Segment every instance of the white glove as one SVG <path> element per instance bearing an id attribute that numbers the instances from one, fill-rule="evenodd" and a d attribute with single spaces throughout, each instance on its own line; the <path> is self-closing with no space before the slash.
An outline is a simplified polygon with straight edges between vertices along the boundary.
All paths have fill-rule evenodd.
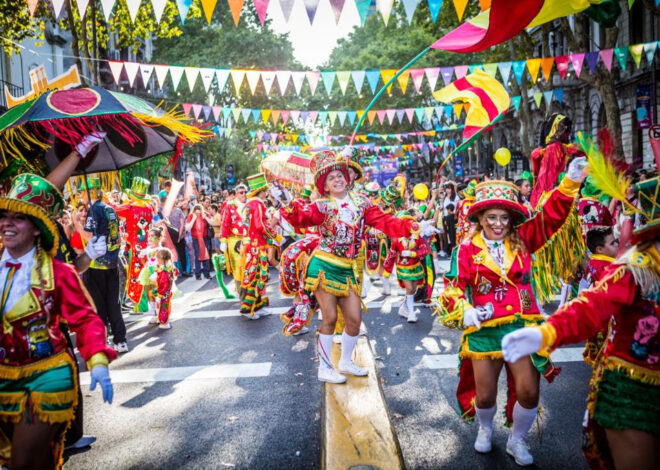
<path id="1" fill-rule="evenodd" d="M 479 330 L 481 326 L 481 322 L 479 319 L 479 311 L 474 308 L 470 308 L 464 312 L 463 317 L 463 326 L 474 326 Z"/>
<path id="2" fill-rule="evenodd" d="M 412 256 L 412 252 L 409 250 L 403 250 L 401 253 L 402 256 L 405 257 L 410 257 Z"/>
<path id="3" fill-rule="evenodd" d="M 90 151 L 97 145 L 105 139 L 107 133 L 102 131 L 95 131 L 90 134 L 84 137 L 83 137 L 82 141 L 77 144 L 74 150 L 79 154 L 81 158 L 85 158 Z"/>
<path id="4" fill-rule="evenodd" d="M 420 223 L 421 228 L 420 232 L 423 238 L 424 237 L 428 237 L 432 235 L 436 232 L 437 228 L 433 225 L 433 221 L 429 220 L 425 220 Z"/>
<path id="5" fill-rule="evenodd" d="M 274 199 L 280 201 L 283 196 L 283 190 L 278 187 L 274 185 L 270 185 L 269 190 Z"/>
<path id="6" fill-rule="evenodd" d="M 227 243 L 223 241 L 223 242 L 220 243 L 220 251 L 224 253 L 225 252 L 226 252 L 228 247 Z"/>
<path id="7" fill-rule="evenodd" d="M 566 176 L 570 179 L 575 182 L 580 182 L 584 179 L 583 170 L 588 166 L 588 162 L 586 157 L 579 157 L 572 160 L 569 165 L 567 171 Z"/>
<path id="8" fill-rule="evenodd" d="M 494 313 L 494 309 L 493 305 L 490 302 L 485 305 L 477 307 L 475 308 L 478 312 L 478 318 L 481 322 L 489 320 L 493 317 Z"/>
<path id="9" fill-rule="evenodd" d="M 92 237 L 88 243 L 85 249 L 85 253 L 92 261 L 106 254 L 107 250 L 106 237 L 104 236 L 99 236 L 97 237 Z"/>
<path id="10" fill-rule="evenodd" d="M 158 274 L 154 272 L 149 277 L 149 281 L 152 282 L 156 282 L 157 280 Z"/>
<path id="11" fill-rule="evenodd" d="M 504 336 L 502 340 L 502 350 L 505 362 L 514 363 L 523 357 L 539 351 L 542 344 L 542 333 L 540 329 L 535 327 L 525 327 L 512 332 Z"/>

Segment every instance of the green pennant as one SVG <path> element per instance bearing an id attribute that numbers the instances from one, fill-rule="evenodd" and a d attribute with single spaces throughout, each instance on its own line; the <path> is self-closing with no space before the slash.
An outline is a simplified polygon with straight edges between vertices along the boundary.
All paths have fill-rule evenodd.
<path id="1" fill-rule="evenodd" d="M 626 66 L 628 54 L 629 51 L 627 47 L 619 47 L 614 49 L 615 54 L 617 57 L 621 66 L 622 70 L 626 70 Z"/>
<path id="2" fill-rule="evenodd" d="M 469 73 L 473 73 L 476 71 L 474 70 L 479 70 L 484 71 L 484 67 L 480 64 L 473 64 L 468 66 Z"/>
<path id="3" fill-rule="evenodd" d="M 541 101 L 543 98 L 543 93 L 541 92 L 537 92 L 533 94 L 533 98 L 536 104 L 537 108 L 539 108 L 539 110 L 541 105 Z"/>
<path id="4" fill-rule="evenodd" d="M 512 98 L 511 96 L 511 101 L 513 104 L 516 111 L 518 111 L 521 103 L 521 96 L 513 96 Z"/>
<path id="5" fill-rule="evenodd" d="M 491 76 L 491 77 L 495 78 L 498 68 L 498 63 L 489 63 L 483 65 L 483 70 Z"/>
<path id="6" fill-rule="evenodd" d="M 642 44 L 635 44 L 637 45 L 633 45 L 629 46 L 629 50 L 637 68 L 641 67 L 640 66 L 642 55 L 644 51 L 644 45 Z"/>

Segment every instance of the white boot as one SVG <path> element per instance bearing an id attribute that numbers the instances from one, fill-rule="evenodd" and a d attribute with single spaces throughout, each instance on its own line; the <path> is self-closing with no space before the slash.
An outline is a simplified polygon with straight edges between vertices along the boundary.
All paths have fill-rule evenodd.
<path id="1" fill-rule="evenodd" d="M 404 318 L 408 318 L 409 313 L 406 307 L 406 301 L 402 302 L 398 310 L 399 317 L 400 316 Z"/>
<path id="2" fill-rule="evenodd" d="M 359 367 L 353 362 L 352 357 L 354 349 L 359 338 L 359 336 L 350 336 L 345 331 L 342 335 L 342 351 L 338 367 L 340 373 L 358 376 L 368 376 L 368 370 Z"/>
<path id="3" fill-rule="evenodd" d="M 475 413 L 479 427 L 478 433 L 474 445 L 475 450 L 480 453 L 486 453 L 490 452 L 492 448 L 493 420 L 497 409 L 496 405 L 490 408 L 480 408 L 475 405 Z"/>
<path id="4" fill-rule="evenodd" d="M 417 321 L 417 313 L 414 306 L 414 294 L 410 295 L 406 295 L 405 304 L 406 304 L 406 308 L 408 312 L 408 316 L 407 319 L 408 323 L 416 323 Z"/>
<path id="5" fill-rule="evenodd" d="M 382 276 L 381 275 L 381 280 L 383 284 L 382 290 L 382 294 L 388 297 L 391 293 L 391 287 L 389 281 L 389 279 Z"/>
<path id="6" fill-rule="evenodd" d="M 318 377 L 318 381 L 337 384 L 346 382 L 346 377 L 338 373 L 335 369 L 330 360 L 330 356 L 332 345 L 333 335 L 319 333 L 317 341 L 317 355 L 319 360 Z"/>
<path id="7" fill-rule="evenodd" d="M 516 402 L 513 411 L 513 426 L 511 435 L 507 442 L 506 450 L 509 455 L 513 457 L 516 463 L 521 466 L 527 466 L 533 464 L 533 458 L 524 439 L 531 428 L 538 412 L 538 406 L 530 409 L 525 408 Z"/>
<path id="8" fill-rule="evenodd" d="M 318 380 L 322 382 L 337 384 L 345 383 L 347 380 L 345 376 L 338 373 L 334 368 L 329 368 L 322 364 L 318 367 Z"/>
<path id="9" fill-rule="evenodd" d="M 158 322 L 157 314 L 156 310 L 156 306 L 155 302 L 151 301 L 149 302 L 148 303 L 148 310 L 145 315 L 149 316 L 149 324 L 157 324 Z"/>

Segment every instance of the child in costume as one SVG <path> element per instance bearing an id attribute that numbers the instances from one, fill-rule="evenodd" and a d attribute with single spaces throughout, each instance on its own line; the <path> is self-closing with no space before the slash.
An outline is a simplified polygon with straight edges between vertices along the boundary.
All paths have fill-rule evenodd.
<path id="1" fill-rule="evenodd" d="M 12 438 L 10 461 L 1 462 L 11 468 L 61 468 L 64 434 L 74 418 L 74 410 L 78 404 L 78 380 L 74 357 L 59 326 L 64 319 L 76 334 L 77 347 L 91 374 L 91 390 L 100 383 L 105 401 L 112 402 L 112 387 L 107 364 L 118 355 L 116 351 L 107 346 L 105 325 L 96 313 L 89 296 L 73 267 L 53 258 L 58 246 L 58 231 L 53 219 L 60 213 L 63 203 L 62 194 L 48 181 L 36 175 L 22 174 L 15 178 L 7 196 L 0 198 L 0 234 L 3 240 L 3 251 L 0 263 L 0 305 L 3 327 L 0 337 L 0 354 L 3 359 L 0 369 L 0 419 Z"/>
<path id="2" fill-rule="evenodd" d="M 475 189 L 475 200 L 467 216 L 475 225 L 471 236 L 457 248 L 457 276 L 446 283 L 446 288 L 440 299 L 439 318 L 447 326 L 464 330 L 459 351 L 460 363 L 460 375 L 457 396 L 463 418 L 470 418 L 476 414 L 479 428 L 474 447 L 480 453 L 490 452 L 494 418 L 496 411 L 497 382 L 502 367 L 506 366 L 514 384 L 510 383 L 507 419 L 513 422 L 513 429 L 506 446 L 507 451 L 519 465 L 529 465 L 534 461 L 524 440 L 536 417 L 539 397 L 539 372 L 550 381 L 557 372 L 547 357 L 528 356 L 517 362 L 504 361 L 500 347 L 501 338 L 507 333 L 544 319 L 538 308 L 532 287 L 532 255 L 543 247 L 564 224 L 574 205 L 582 177 L 582 171 L 586 162 L 584 158 L 572 161 L 567 174 L 558 188 L 551 193 L 535 216 L 530 219 L 526 209 L 519 201 L 517 187 L 509 182 L 493 180 L 478 184 Z"/>
<path id="3" fill-rule="evenodd" d="M 155 308 L 157 316 L 157 321 L 160 329 L 172 329 L 172 324 L 170 320 L 171 308 L 171 302 L 174 284 L 176 278 L 177 272 L 172 261 L 172 252 L 167 248 L 159 248 L 155 253 L 156 264 L 153 268 L 152 278 L 154 282 L 154 287 L 152 291 L 152 295 L 155 301 Z"/>
<path id="4" fill-rule="evenodd" d="M 408 324 L 417 322 L 417 312 L 414 306 L 414 299 L 416 291 L 419 287 L 424 285 L 424 268 L 420 260 L 430 252 L 428 245 L 419 234 L 413 234 L 412 236 L 395 238 L 392 241 L 392 246 L 384 265 L 384 269 L 389 278 L 396 264 L 396 269 L 397 279 L 400 286 L 405 289 L 406 297 L 399 308 L 399 315 L 407 319 Z M 400 211 L 397 215 L 398 218 L 416 221 L 416 219 L 410 215 L 410 211 Z"/>
<path id="5" fill-rule="evenodd" d="M 349 190 L 348 166 L 346 160 L 330 151 L 321 151 L 315 155 L 311 163 L 317 189 L 324 198 L 307 205 L 297 201 L 290 202 L 283 190 L 274 194 L 284 203 L 283 216 L 295 227 L 319 226 L 321 238 L 318 248 L 311 255 L 306 272 L 305 289 L 313 292 L 323 312 L 317 348 L 319 360 L 318 380 L 333 383 L 342 383 L 347 380 L 340 372 L 357 376 L 366 376 L 369 372 L 354 363 L 352 357 L 358 338 L 361 316 L 361 286 L 359 282 L 361 269 L 358 265 L 362 248 L 362 239 L 365 226 L 373 226 L 391 236 L 406 237 L 420 230 L 419 224 L 410 220 L 402 220 L 381 211 L 366 198 Z M 330 355 L 338 308 L 342 310 L 346 323 L 342 338 L 342 351 L 338 373 L 330 361 Z"/>
<path id="6" fill-rule="evenodd" d="M 457 222 L 456 225 L 456 240 L 457 246 L 461 244 L 464 239 L 470 235 L 473 223 L 468 220 L 467 215 L 471 206 L 474 202 L 475 196 L 475 189 L 477 184 L 476 180 L 472 179 L 463 191 L 464 198 L 458 201 L 456 209 Z"/>
<path id="7" fill-rule="evenodd" d="M 153 324 L 157 323 L 157 312 L 155 299 L 152 293 L 156 283 L 151 279 L 151 275 L 154 273 L 154 269 L 157 263 L 156 257 L 156 253 L 162 246 L 162 228 L 158 227 L 152 227 L 148 233 L 148 246 L 139 252 L 139 259 L 143 266 L 138 278 L 139 282 L 145 290 L 148 302 L 148 309 L 149 323 Z"/>

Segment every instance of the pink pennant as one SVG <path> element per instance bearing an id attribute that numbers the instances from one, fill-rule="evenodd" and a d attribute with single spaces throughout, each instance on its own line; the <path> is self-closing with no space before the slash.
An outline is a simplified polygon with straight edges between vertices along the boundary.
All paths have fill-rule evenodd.
<path id="1" fill-rule="evenodd" d="M 195 119 L 198 119 L 202 109 L 202 105 L 200 104 L 193 104 L 192 107 L 193 112 Z"/>
<path id="2" fill-rule="evenodd" d="M 415 108 L 406 108 L 405 111 L 406 115 L 408 119 L 411 124 L 413 123 L 414 109 Z"/>
<path id="3" fill-rule="evenodd" d="M 440 72 L 440 68 L 438 67 L 431 67 L 433 68 L 428 68 L 424 69 L 427 80 L 429 84 L 429 86 L 432 91 L 436 89 L 435 88 Z"/>
<path id="4" fill-rule="evenodd" d="M 185 116 L 189 116 L 192 108 L 192 104 L 188 103 L 183 103 L 182 105 L 183 111 Z"/>
<path id="5" fill-rule="evenodd" d="M 288 110 L 282 110 L 281 114 L 282 122 L 283 120 L 283 125 L 286 125 L 289 119 L 290 113 L 290 111 Z"/>
<path id="6" fill-rule="evenodd" d="M 213 115 L 216 122 L 220 120 L 219 119 L 222 107 L 220 106 L 213 106 L 212 109 Z"/>
<path id="7" fill-rule="evenodd" d="M 310 111 L 308 119 L 311 124 L 315 124 L 318 116 L 318 111 L 314 110 L 315 111 Z"/>
<path id="8" fill-rule="evenodd" d="M 258 16 L 261 26 L 263 27 L 265 22 L 266 14 L 268 6 L 270 0 L 253 0 L 254 6 Z"/>
<path id="9" fill-rule="evenodd" d="M 611 48 L 609 49 L 601 50 L 600 53 L 600 57 L 608 71 L 611 71 L 613 58 L 613 49 Z"/>
<path id="10" fill-rule="evenodd" d="M 316 70 L 312 71 L 307 71 L 306 74 L 307 81 L 309 85 L 311 92 L 313 96 L 316 92 L 317 86 L 320 80 L 321 75 L 320 71 Z"/>
<path id="11" fill-rule="evenodd" d="M 342 13 L 345 2 L 345 0 L 330 0 L 330 5 L 333 12 L 335 18 L 336 24 L 338 24 Z"/>
<path id="12" fill-rule="evenodd" d="M 393 125 L 396 112 L 396 110 L 394 109 L 387 109 L 386 112 L 390 125 Z"/>
<path id="13" fill-rule="evenodd" d="M 33 17 L 37 7 L 39 0 L 28 0 L 27 2 L 30 13 L 30 16 Z"/>
<path id="14" fill-rule="evenodd" d="M 574 69 L 577 77 L 579 78 L 581 73 L 582 68 L 585 56 L 585 53 L 578 53 L 574 54 L 571 54 L 570 59 Z"/>
<path id="15" fill-rule="evenodd" d="M 423 80 L 425 73 L 425 69 L 410 69 L 410 75 L 413 81 L 416 90 L 418 94 L 421 93 L 421 88 Z"/>
<path id="16" fill-rule="evenodd" d="M 377 110 L 376 114 L 381 125 L 383 125 L 385 120 L 386 112 L 385 110 Z"/>
<path id="17" fill-rule="evenodd" d="M 454 68 L 454 72 L 458 80 L 459 79 L 465 77 L 469 69 L 469 65 L 461 65 L 459 66 L 455 66 Z"/>
<path id="18" fill-rule="evenodd" d="M 570 57 L 566 55 L 562 56 L 559 56 L 555 57 L 555 62 L 561 78 L 564 79 L 566 75 L 568 69 L 568 65 L 570 61 Z"/>
<path id="19" fill-rule="evenodd" d="M 280 0 L 279 4 L 280 4 L 281 9 L 286 23 L 288 23 L 291 15 L 292 9 L 294 4 L 294 0 Z"/>

